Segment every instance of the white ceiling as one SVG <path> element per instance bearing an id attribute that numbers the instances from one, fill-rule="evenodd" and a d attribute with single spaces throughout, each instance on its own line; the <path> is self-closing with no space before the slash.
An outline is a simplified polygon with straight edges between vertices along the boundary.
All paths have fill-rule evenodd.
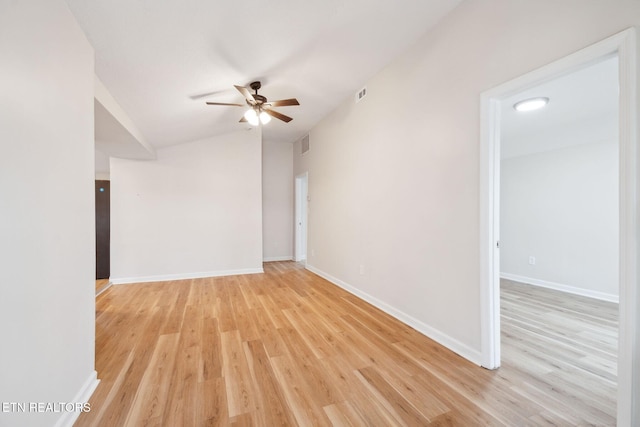
<path id="1" fill-rule="evenodd" d="M 541 84 L 503 100 L 501 104 L 501 158 L 507 158 L 587 143 L 614 141 L 618 139 L 618 101 L 619 97 L 618 70 L 618 57 L 612 57 Z M 516 112 L 513 106 L 516 102 L 535 97 L 547 97 L 551 100 L 544 109 L 522 113 Z"/>
<path id="2" fill-rule="evenodd" d="M 232 1 L 198 0 L 172 1 L 135 0 L 90 1 L 86 0 L 66 0 L 96 51 L 96 74 L 151 145 L 157 148 L 187 142 L 244 128 L 249 125 L 237 123 L 245 109 L 237 107 L 207 106 L 204 101 L 243 103 L 243 97 L 232 87 L 260 80 L 264 83 L 260 93 L 272 100 L 296 97 L 302 105 L 276 108 L 295 119 L 288 124 L 275 120 L 264 127 L 264 140 L 293 142 L 302 136 L 347 97 L 352 96 L 370 78 L 457 5 L 462 0 L 333 0 L 311 1 L 289 0 L 240 0 Z"/>

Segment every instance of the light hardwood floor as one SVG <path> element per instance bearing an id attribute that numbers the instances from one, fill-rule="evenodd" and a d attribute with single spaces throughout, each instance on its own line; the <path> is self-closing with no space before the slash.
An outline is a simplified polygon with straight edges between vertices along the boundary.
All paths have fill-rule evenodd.
<path id="1" fill-rule="evenodd" d="M 103 291 L 109 286 L 109 279 L 96 279 L 96 295 L 100 294 Z"/>
<path id="2" fill-rule="evenodd" d="M 615 425 L 617 384 L 618 304 L 610 303 L 502 279 L 501 284 L 502 371 L 519 372 L 532 377 L 518 387 L 518 392 L 526 396 L 543 391 L 549 400 L 548 406 L 558 405 L 571 425 Z M 561 403 L 569 399 L 573 403 L 565 409 Z"/>
<path id="3" fill-rule="evenodd" d="M 286 426 L 362 425 L 379 426 L 442 426 L 615 425 L 615 315 L 612 307 L 600 321 L 594 315 L 578 314 L 587 302 L 575 302 L 566 310 L 568 321 L 550 307 L 555 302 L 510 282 L 504 285 L 503 367 L 493 372 L 477 367 L 396 320 L 292 262 L 265 263 L 265 274 L 129 285 L 112 286 L 97 298 L 96 365 L 101 382 L 91 400 L 91 412 L 82 414 L 75 426 L 194 426 L 225 425 Z M 538 311 L 531 298 L 540 298 L 547 303 L 542 316 L 563 325 L 556 331 L 528 313 Z M 589 327 L 578 326 L 578 320 L 587 320 Z"/>

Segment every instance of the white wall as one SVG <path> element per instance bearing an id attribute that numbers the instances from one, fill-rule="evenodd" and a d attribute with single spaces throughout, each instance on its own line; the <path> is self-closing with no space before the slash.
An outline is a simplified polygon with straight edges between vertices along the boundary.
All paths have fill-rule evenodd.
<path id="1" fill-rule="evenodd" d="M 479 203 L 479 97 L 482 92 L 569 54 L 633 25 L 640 24 L 640 2 L 629 0 L 602 1 L 558 0 L 523 1 L 503 0 L 470 0 L 463 3 L 405 53 L 396 59 L 367 83 L 368 96 L 356 105 L 351 96 L 335 111 L 320 122 L 310 133 L 311 149 L 304 161 L 296 160 L 295 176 L 307 165 L 309 173 L 309 267 L 367 298 L 468 358 L 480 363 Z"/>
<path id="2" fill-rule="evenodd" d="M 502 160 L 501 169 L 501 250 L 501 271 L 505 277 L 529 283 L 552 287 L 585 295 L 616 301 L 618 294 L 618 175 L 618 144 L 614 141 L 581 145 Z M 529 256 L 535 257 L 535 265 L 529 265 Z"/>
<path id="3" fill-rule="evenodd" d="M 95 274 L 93 102 L 93 50 L 62 0 L 33 0 L 25 1 L 0 2 L 0 216 L 0 323 L 2 330 L 0 341 L 0 402 L 85 402 L 96 385 L 94 366 Z M 74 418 L 68 413 L 7 413 L 0 410 L 0 426 L 50 426 Z"/>
<path id="4" fill-rule="evenodd" d="M 198 277 L 262 271 L 262 205 L 261 136 L 258 128 L 157 150 L 157 161 L 140 161 L 111 158 L 111 279 L 113 283 L 162 280 L 177 278 Z"/>
<path id="5" fill-rule="evenodd" d="M 97 149 L 95 149 L 95 180 L 110 180 L 110 157 Z"/>
<path id="6" fill-rule="evenodd" d="M 263 253 L 264 261 L 289 260 L 293 259 L 294 195 L 293 156 L 293 146 L 289 143 L 264 142 L 263 149 Z"/>

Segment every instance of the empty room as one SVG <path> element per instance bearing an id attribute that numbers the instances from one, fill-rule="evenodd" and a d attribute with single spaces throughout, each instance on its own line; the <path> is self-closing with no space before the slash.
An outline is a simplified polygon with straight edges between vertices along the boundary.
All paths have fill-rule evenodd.
<path id="1" fill-rule="evenodd" d="M 47 0 L 0 0 L 0 248 L 1 268 L 0 426 L 323 426 L 411 426 L 640 425 L 640 352 L 638 272 L 638 127 L 640 2 L 636 0 L 470 0 L 398 1 L 377 0 L 186 2 Z M 587 80 L 554 128 L 573 126 L 571 136 L 551 137 L 543 122 L 507 126 L 518 98 L 548 97 L 548 106 L 528 117 L 556 111 L 570 75 L 614 61 L 606 103 L 596 92 L 605 79 Z M 557 295 L 565 295 L 572 313 L 592 300 L 607 303 L 579 317 L 588 324 L 573 337 L 581 319 L 556 322 Z M 606 122 L 614 137 L 600 137 L 600 122 Z M 555 82 L 559 92 L 532 93 Z M 551 332 L 559 341 L 545 341 L 542 332 Z M 571 201 L 578 213 L 559 209 Z M 541 318 L 526 317 L 542 306 Z"/>
<path id="2" fill-rule="evenodd" d="M 500 224 L 500 252 L 502 367 L 520 364 L 537 378 L 532 384 L 534 390 L 547 380 L 565 395 L 581 396 L 580 402 L 573 402 L 573 408 L 602 418 L 595 424 L 613 424 L 616 407 L 616 364 L 617 360 L 619 235 L 618 57 L 603 57 L 594 63 L 518 93 L 504 100 L 501 107 Z"/>

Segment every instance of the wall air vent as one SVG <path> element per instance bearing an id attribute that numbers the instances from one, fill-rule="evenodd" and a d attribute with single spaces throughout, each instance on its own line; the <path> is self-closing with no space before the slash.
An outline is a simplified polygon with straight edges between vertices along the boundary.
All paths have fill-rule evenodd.
<path id="1" fill-rule="evenodd" d="M 356 103 L 361 101 L 367 94 L 367 90 L 366 86 L 364 87 L 356 93 L 355 100 Z"/>
<path id="2" fill-rule="evenodd" d="M 307 135 L 303 137 L 301 141 L 301 154 L 304 154 L 308 152 L 309 150 L 309 135 Z"/>

